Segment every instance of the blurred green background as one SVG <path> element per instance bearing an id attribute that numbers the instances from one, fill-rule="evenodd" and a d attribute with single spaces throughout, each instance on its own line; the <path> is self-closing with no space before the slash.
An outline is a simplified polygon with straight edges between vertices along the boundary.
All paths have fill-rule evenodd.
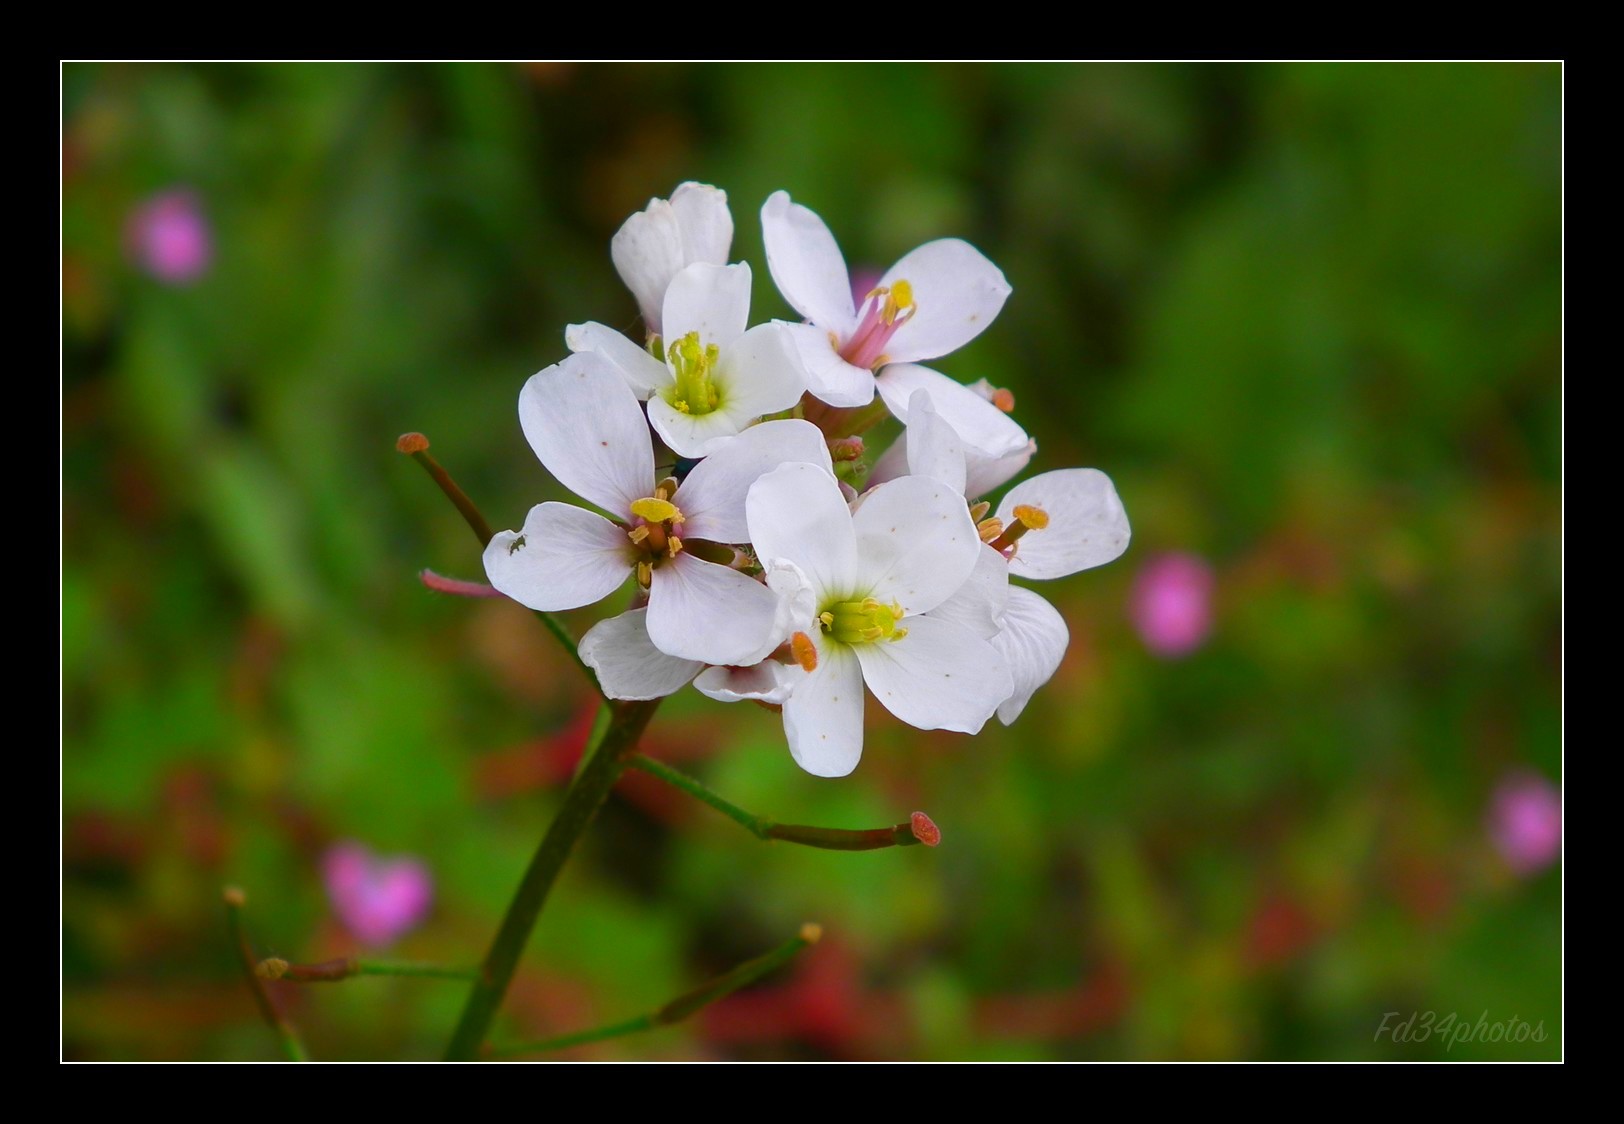
<path id="1" fill-rule="evenodd" d="M 608 263 L 608 238 L 629 213 L 688 178 L 725 187 L 756 283 L 755 319 L 788 315 L 764 268 L 757 209 L 780 186 L 825 216 L 853 264 L 880 267 L 934 236 L 966 236 L 1003 268 L 1015 293 L 994 327 L 939 368 L 1012 388 L 1045 470 L 1086 463 L 1113 475 L 1134 525 L 1133 548 L 1114 565 L 1044 587 L 1073 630 L 1069 659 L 1015 727 L 972 737 L 914 732 L 872 706 L 863 765 L 846 781 L 818 781 L 792 765 L 775 715 L 683 694 L 663 708 L 645 745 L 754 811 L 785 821 L 872 828 L 924 808 L 944 830 L 943 846 L 848 855 L 761 844 L 708 810 L 634 776 L 598 822 L 549 905 L 506 1010 L 504 1034 L 536 1037 L 641 1013 L 816 919 L 827 938 L 790 970 L 684 1026 L 575 1051 L 584 1058 L 1553 1058 L 1561 1051 L 1561 866 L 1514 872 L 1484 827 L 1495 785 L 1519 768 L 1560 784 L 1560 68 L 1547 65 L 1082 66 L 1080 65 L 68 65 L 63 72 L 63 1048 L 70 1058 L 273 1058 L 225 937 L 220 887 L 240 884 L 261 951 L 308 961 L 357 951 L 322 890 L 321 854 L 340 839 L 423 860 L 435 880 L 434 909 L 391 953 L 461 963 L 478 958 L 558 797 L 590 703 L 574 670 L 523 609 L 426 593 L 416 570 L 482 577 L 472 537 L 393 438 L 417 428 L 499 527 L 557 493 L 520 436 L 514 402 L 525 377 L 562 357 L 562 326 L 589 318 L 635 330 L 635 307 Z M 442 1048 L 465 992 L 456 982 L 366 979 L 279 993 L 318 1058 L 432 1057 Z M 1126 612 L 1136 571 L 1168 549 L 1202 554 L 1217 571 L 1216 626 L 1202 649 L 1175 661 L 1150 653 Z M 214 253 L 184 284 L 143 269 L 127 225 L 155 192 L 190 191 Z M 1544 1023 L 1544 1042 L 1396 1043 L 1375 1033 L 1387 1011 Z"/>

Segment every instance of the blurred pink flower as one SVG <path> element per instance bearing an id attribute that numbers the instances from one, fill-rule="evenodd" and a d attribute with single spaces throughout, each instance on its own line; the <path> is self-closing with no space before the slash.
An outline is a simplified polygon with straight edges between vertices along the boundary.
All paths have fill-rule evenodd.
<path id="1" fill-rule="evenodd" d="M 380 858 L 359 842 L 347 841 L 334 846 L 322 857 L 323 877 L 334 912 L 345 927 L 363 944 L 378 946 L 389 944 L 421 923 L 431 904 L 433 893 L 432 879 L 424 863 L 409 857 Z"/>
<path id="2" fill-rule="evenodd" d="M 1209 635 L 1212 624 L 1212 604 L 1215 582 L 1213 570 L 1205 560 L 1191 554 L 1171 553 L 1154 557 L 1140 571 L 1131 596 L 1130 615 L 1146 646 L 1155 654 L 1170 658 L 1182 657 L 1200 647 Z"/>
<path id="3" fill-rule="evenodd" d="M 213 237 L 208 221 L 202 212 L 197 195 L 189 189 L 177 188 L 155 194 L 142 203 L 129 216 L 126 229 L 128 250 L 141 267 L 158 280 L 171 284 L 182 285 L 196 281 L 208 270 L 213 258 Z"/>
<path id="4" fill-rule="evenodd" d="M 1527 875 L 1540 871 L 1556 860 L 1561 850 L 1561 791 L 1538 773 L 1524 769 L 1509 773 L 1498 784 L 1492 797 L 1489 814 L 1489 833 L 1502 858 L 1517 873 Z"/>

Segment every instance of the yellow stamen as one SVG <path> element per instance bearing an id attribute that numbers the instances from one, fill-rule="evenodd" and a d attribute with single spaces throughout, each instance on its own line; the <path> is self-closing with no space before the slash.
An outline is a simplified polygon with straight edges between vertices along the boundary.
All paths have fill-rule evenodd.
<path id="1" fill-rule="evenodd" d="M 1043 509 L 1029 505 L 1017 505 L 1013 512 L 1015 518 L 1032 530 L 1043 530 L 1049 525 L 1049 516 Z"/>
<path id="2" fill-rule="evenodd" d="M 682 541 L 674 534 L 669 537 L 667 545 L 668 556 L 674 558 L 683 548 Z"/>
<path id="3" fill-rule="evenodd" d="M 870 643 L 883 639 L 897 640 L 897 623 L 906 613 L 897 601 L 888 606 L 870 596 L 859 601 L 855 600 L 834 603 L 818 617 L 825 630 L 837 641 L 847 644 Z"/>
<path id="4" fill-rule="evenodd" d="M 645 525 L 632 528 L 628 533 L 628 537 L 634 545 L 641 545 L 650 535 L 650 530 L 648 526 Z"/>
<path id="5" fill-rule="evenodd" d="M 652 566 L 647 561 L 639 561 L 636 566 L 636 579 L 640 587 L 647 589 L 651 585 L 652 571 Z"/>
<path id="6" fill-rule="evenodd" d="M 654 497 L 646 497 L 634 501 L 631 506 L 631 512 L 651 523 L 680 523 L 684 521 L 684 517 L 680 510 L 666 498 Z"/>
<path id="7" fill-rule="evenodd" d="M 970 511 L 972 521 L 978 524 L 984 520 L 991 508 L 990 502 L 985 501 L 975 503 L 971 506 Z"/>
<path id="8" fill-rule="evenodd" d="M 978 525 L 978 535 L 984 543 L 990 543 L 999 538 L 1003 531 L 1002 522 L 995 517 L 981 521 Z"/>
<path id="9" fill-rule="evenodd" d="M 888 323 L 894 320 L 898 312 L 905 311 L 913 307 L 914 303 L 911 285 L 907 280 L 897 280 L 891 287 L 891 291 L 886 310 L 889 314 L 885 319 Z"/>

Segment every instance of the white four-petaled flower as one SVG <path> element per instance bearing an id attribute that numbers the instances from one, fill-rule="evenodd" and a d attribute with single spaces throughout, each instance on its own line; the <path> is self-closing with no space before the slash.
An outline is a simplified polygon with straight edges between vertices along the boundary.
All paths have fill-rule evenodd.
<path id="1" fill-rule="evenodd" d="M 584 351 L 531 377 L 520 394 L 520 426 L 543 465 L 570 491 L 614 516 L 616 521 L 568 503 L 546 502 L 531 508 L 522 530 L 499 532 L 487 546 L 483 560 L 491 585 L 514 600 L 539 611 L 565 610 L 594 603 L 621 586 L 634 572 L 649 589 L 645 633 L 668 656 L 714 664 L 753 665 L 779 645 L 779 600 L 765 585 L 728 565 L 735 553 L 720 546 L 749 540 L 745 516 L 746 490 L 763 472 L 789 461 L 809 461 L 812 471 L 830 474 L 829 456 L 821 433 L 809 423 L 790 419 L 760 424 L 718 447 L 681 482 L 656 480 L 651 438 L 640 406 L 618 371 L 600 354 Z"/>
<path id="2" fill-rule="evenodd" d="M 685 267 L 672 278 L 664 294 L 662 319 L 666 334 L 651 341 L 661 354 L 652 354 L 615 330 L 594 322 L 569 326 L 565 340 L 573 352 L 598 351 L 616 367 L 638 398 L 648 400 L 648 421 L 672 450 L 686 458 L 702 457 L 764 415 L 787 409 L 798 401 L 805 387 L 805 378 L 794 355 L 788 325 L 768 323 L 747 330 L 752 274 L 746 263 L 723 266 L 701 263 Z"/>
<path id="3" fill-rule="evenodd" d="M 832 478 L 812 464 L 787 464 L 757 479 L 745 504 L 751 539 L 771 586 L 791 605 L 791 643 L 805 672 L 790 671 L 793 687 L 783 706 L 784 727 L 794 759 L 806 770 L 819 776 L 843 776 L 856 767 L 862 747 L 864 683 L 893 715 L 916 727 L 976 733 L 1012 690 L 1010 677 L 994 645 L 963 623 L 930 615 L 931 611 L 964 591 L 982 548 L 962 496 L 939 481 L 907 476 L 869 491 L 852 511 Z"/>

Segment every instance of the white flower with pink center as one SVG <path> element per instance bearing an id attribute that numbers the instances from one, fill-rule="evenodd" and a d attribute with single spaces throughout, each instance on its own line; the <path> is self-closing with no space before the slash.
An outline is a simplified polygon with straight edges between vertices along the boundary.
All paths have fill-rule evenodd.
<path id="1" fill-rule="evenodd" d="M 779 190 L 767 199 L 761 214 L 769 270 L 781 294 L 807 321 L 791 327 L 810 393 L 831 406 L 854 407 L 869 404 L 878 388 L 894 412 L 893 398 L 905 404 L 912 387 L 887 394 L 887 383 L 907 379 L 922 361 L 946 356 L 979 335 L 998 314 L 1012 290 L 999 269 L 970 244 L 958 239 L 941 239 L 924 244 L 901 258 L 861 300 L 854 301 L 846 262 L 830 230 L 818 215 Z M 978 409 L 972 395 L 961 403 L 967 409 Z M 951 383 L 934 372 L 925 373 Z"/>
<path id="2" fill-rule="evenodd" d="M 763 584 L 732 567 L 733 544 L 749 540 L 744 506 L 749 487 L 761 474 L 789 461 L 804 461 L 834 484 L 827 446 L 816 427 L 798 420 L 771 421 L 750 429 L 717 448 L 682 480 L 657 480 L 650 432 L 635 397 L 609 359 L 586 351 L 532 376 L 520 394 L 520 424 L 538 458 L 561 484 L 614 518 L 564 503 L 548 502 L 532 507 L 521 530 L 497 533 L 486 548 L 483 563 L 494 588 L 535 611 L 560 611 L 596 603 L 634 576 L 649 596 L 643 627 L 653 646 L 670 657 L 706 663 L 748 665 L 760 661 L 780 643 L 779 598 Z"/>
<path id="3" fill-rule="evenodd" d="M 898 718 L 919 728 L 976 733 L 1013 688 L 998 649 L 971 628 L 931 613 L 967 585 L 983 549 L 962 496 L 939 481 L 909 476 L 868 491 L 852 511 L 833 478 L 813 464 L 787 464 L 760 477 L 750 488 L 746 508 L 751 540 L 772 588 L 784 597 L 791 615 L 792 687 L 783 704 L 784 727 L 794 759 L 811 774 L 831 777 L 849 774 L 861 758 L 865 685 Z"/>
<path id="4" fill-rule="evenodd" d="M 574 324 L 566 329 L 566 343 L 574 353 L 597 351 L 611 362 L 638 398 L 647 401 L 648 421 L 672 450 L 682 457 L 702 457 L 767 414 L 787 409 L 798 401 L 806 386 L 787 325 L 771 323 L 747 329 L 751 290 L 751 270 L 745 263 L 723 266 L 701 263 L 685 267 L 672 278 L 664 294 L 662 321 L 668 334 L 654 337 L 647 350 L 613 329 L 597 323 Z"/>

